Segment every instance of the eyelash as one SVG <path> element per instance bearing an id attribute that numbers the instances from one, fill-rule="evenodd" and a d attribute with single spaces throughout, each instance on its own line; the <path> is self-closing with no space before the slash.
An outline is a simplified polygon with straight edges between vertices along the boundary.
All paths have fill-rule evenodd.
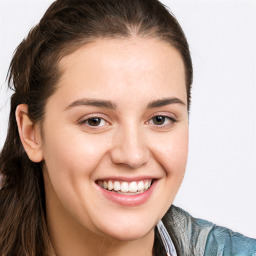
<path id="1" fill-rule="evenodd" d="M 104 125 L 105 124 L 101 125 L 97 125 L 93 126 L 95 125 L 91 125 L 87 122 L 94 120 L 92 119 L 96 119 L 100 120 L 101 123 L 103 121 L 109 125 L 109 121 L 108 123 L 104 118 L 97 116 L 93 116 L 91 117 L 90 117 L 81 121 L 82 122 L 79 122 L 80 125 L 84 125 L 84 124 L 93 129 L 99 129 L 96 127 L 100 127 Z"/>
<path id="2" fill-rule="evenodd" d="M 169 116 L 163 115 L 156 115 L 151 118 L 150 119 L 147 123 L 150 124 L 151 121 L 153 124 L 152 125 L 157 127 L 160 128 L 165 128 L 169 126 L 174 124 L 174 123 L 178 121 L 174 118 Z M 172 123 L 170 124 L 161 124 L 159 125 L 154 123 L 154 119 L 155 118 L 159 118 L 159 117 L 164 119 L 164 123 L 168 121 Z"/>
<path id="3" fill-rule="evenodd" d="M 168 128 L 168 126 L 172 126 L 177 121 L 175 118 L 165 115 L 155 115 L 149 119 L 146 123 L 147 124 L 154 126 L 158 128 Z M 111 124 L 102 117 L 98 116 L 93 116 L 79 122 L 80 125 L 85 125 L 90 128 L 93 129 L 101 129 L 98 127 L 100 127 Z M 164 119 L 164 123 L 168 121 L 172 123 L 170 124 L 161 124 L 159 125 L 154 123 L 154 118 L 159 118 L 159 117 Z M 97 123 L 97 119 L 100 123 L 104 122 L 106 122 L 101 125 L 90 125 L 89 123 L 91 120 L 92 122 L 94 118 L 96 123 Z"/>

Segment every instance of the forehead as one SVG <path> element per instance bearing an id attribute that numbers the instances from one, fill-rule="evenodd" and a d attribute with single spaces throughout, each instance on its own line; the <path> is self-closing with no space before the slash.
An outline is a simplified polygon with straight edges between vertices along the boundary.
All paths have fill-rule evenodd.
<path id="1" fill-rule="evenodd" d="M 64 57 L 60 60 L 59 67 L 62 75 L 58 84 L 58 88 L 57 93 L 64 92 L 68 93 L 69 97 L 77 97 L 83 92 L 88 97 L 116 97 L 116 101 L 124 95 L 131 95 L 146 96 L 145 92 L 153 94 L 148 96 L 150 97 L 157 92 L 159 94 L 177 94 L 167 96 L 175 96 L 181 98 L 186 102 L 185 70 L 182 59 L 178 51 L 170 45 L 162 41 L 156 39 L 140 38 L 132 38 L 130 39 L 99 39 L 80 48 L 71 54 Z M 164 97 L 167 95 L 159 95 L 159 97 Z"/>

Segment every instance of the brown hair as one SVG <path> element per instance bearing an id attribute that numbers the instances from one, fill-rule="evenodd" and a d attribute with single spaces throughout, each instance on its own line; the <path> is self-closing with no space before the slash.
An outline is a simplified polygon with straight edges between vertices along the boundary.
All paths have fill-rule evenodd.
<path id="1" fill-rule="evenodd" d="M 0 155 L 0 172 L 6 176 L 6 184 L 0 191 L 0 256 L 32 256 L 47 255 L 47 249 L 49 245 L 49 241 L 45 217 L 44 186 L 42 172 L 43 163 L 34 163 L 29 160 L 19 138 L 15 115 L 16 106 L 23 103 L 28 105 L 28 114 L 31 120 L 36 123 L 43 120 L 45 104 L 56 88 L 56 83 L 61 75 L 58 69 L 58 63 L 61 58 L 71 53 L 81 46 L 100 38 L 128 38 L 134 36 L 157 38 L 168 43 L 177 49 L 184 61 L 188 107 L 190 102 L 190 90 L 192 82 L 192 66 L 189 49 L 185 36 L 178 22 L 162 3 L 156 0 L 56 0 L 48 9 L 38 25 L 33 28 L 28 35 L 21 43 L 16 50 L 9 69 L 9 87 L 14 90 L 11 100 L 11 107 L 8 132 L 5 143 Z"/>

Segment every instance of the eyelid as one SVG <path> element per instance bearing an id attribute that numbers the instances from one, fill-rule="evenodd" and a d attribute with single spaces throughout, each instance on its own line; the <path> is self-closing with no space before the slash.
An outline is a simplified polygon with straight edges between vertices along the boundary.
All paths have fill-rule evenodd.
<path id="1" fill-rule="evenodd" d="M 175 115 L 168 112 L 157 112 L 150 116 L 148 120 L 146 121 L 146 125 L 150 125 L 148 126 L 152 128 L 151 129 L 158 131 L 168 131 L 173 128 L 176 122 L 178 121 Z M 153 118 L 158 116 L 161 116 L 167 119 L 167 120 L 164 121 L 164 124 L 162 124 L 158 125 L 153 123 Z M 167 125 L 166 123 L 167 121 Z"/>
<path id="2" fill-rule="evenodd" d="M 108 125 L 107 126 L 111 124 L 111 122 L 107 116 L 103 114 L 97 113 L 91 113 L 93 114 L 89 114 L 85 116 L 84 116 L 77 121 L 78 124 L 81 125 L 85 124 L 85 123 L 88 119 L 95 118 L 103 119 Z M 95 126 L 95 127 L 87 125 L 87 127 L 90 127 L 90 129 L 99 129 L 101 127 L 102 129 L 102 126 Z"/>
<path id="3" fill-rule="evenodd" d="M 149 119 L 148 123 L 150 123 L 154 118 L 155 117 L 160 116 L 165 118 L 171 122 L 173 123 L 178 121 L 175 120 L 175 119 L 168 116 L 161 115 L 157 115 Z M 168 125 L 164 124 L 162 125 L 152 124 L 153 126 L 160 127 L 165 127 L 169 125 L 167 124 Z"/>
<path id="4" fill-rule="evenodd" d="M 160 111 L 161 112 L 155 112 L 148 117 L 146 122 L 147 122 L 153 118 L 157 116 L 163 116 L 169 118 L 174 121 L 177 122 L 178 120 L 176 116 L 177 115 L 175 115 L 172 113 L 168 112 L 164 112 Z"/>

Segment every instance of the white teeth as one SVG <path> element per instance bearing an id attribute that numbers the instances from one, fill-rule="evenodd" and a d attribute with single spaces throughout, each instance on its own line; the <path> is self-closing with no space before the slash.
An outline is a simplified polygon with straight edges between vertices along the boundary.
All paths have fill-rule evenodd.
<path id="1" fill-rule="evenodd" d="M 129 185 L 129 192 L 137 192 L 138 188 L 137 189 L 137 184 L 134 180 L 134 182 L 131 182 Z"/>
<path id="2" fill-rule="evenodd" d="M 145 190 L 147 190 L 149 187 L 149 182 L 147 180 L 144 185 Z"/>
<path id="3" fill-rule="evenodd" d="M 122 182 L 121 185 L 121 192 L 128 192 L 129 191 L 129 187 L 128 182 Z"/>
<path id="4" fill-rule="evenodd" d="M 138 191 L 140 191 L 144 190 L 144 182 L 143 181 L 139 181 L 138 186 Z"/>
<path id="5" fill-rule="evenodd" d="M 108 188 L 108 183 L 109 182 L 105 181 L 103 183 L 103 188 L 106 189 Z"/>
<path id="6" fill-rule="evenodd" d="M 108 181 L 108 188 L 106 189 L 110 190 L 113 190 L 114 187 L 112 181 Z"/>
<path id="7" fill-rule="evenodd" d="M 116 181 L 114 183 L 114 189 L 115 191 L 119 191 L 121 188 L 120 182 Z"/>
<path id="8" fill-rule="evenodd" d="M 138 193 L 138 192 L 142 193 L 151 187 L 152 180 L 136 181 L 129 182 L 123 181 L 101 180 L 100 180 L 97 182 L 99 186 L 107 190 L 112 191 L 123 193 Z"/>

